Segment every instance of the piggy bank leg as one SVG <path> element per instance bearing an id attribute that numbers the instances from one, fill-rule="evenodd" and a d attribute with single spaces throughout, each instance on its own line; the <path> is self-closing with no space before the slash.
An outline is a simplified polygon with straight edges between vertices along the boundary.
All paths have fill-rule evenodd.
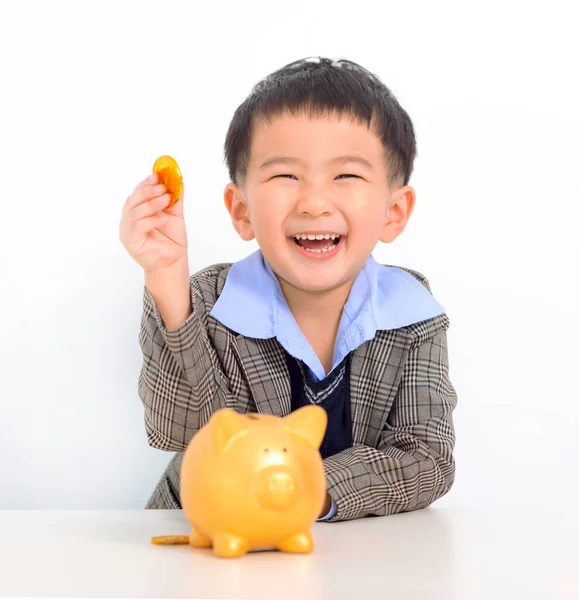
<path id="1" fill-rule="evenodd" d="M 311 533 L 306 531 L 295 534 L 285 540 L 276 547 L 281 551 L 295 553 L 308 553 L 312 551 L 314 546 Z"/>
<path id="2" fill-rule="evenodd" d="M 248 546 L 246 541 L 240 537 L 229 533 L 216 533 L 213 539 L 213 550 L 215 555 L 221 557 L 240 557 L 246 554 L 248 550 Z"/>
<path id="3" fill-rule="evenodd" d="M 190 535 L 189 540 L 190 545 L 200 548 L 207 548 L 212 546 L 212 542 L 211 539 L 203 535 L 194 529 L 193 529 Z"/>

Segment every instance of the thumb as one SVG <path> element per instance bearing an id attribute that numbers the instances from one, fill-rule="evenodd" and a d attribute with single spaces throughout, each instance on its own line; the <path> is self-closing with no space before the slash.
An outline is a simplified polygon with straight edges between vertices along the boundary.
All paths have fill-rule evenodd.
<path id="1" fill-rule="evenodd" d="M 185 184 L 183 184 L 182 192 L 180 197 L 174 205 L 163 210 L 167 213 L 171 215 L 183 218 L 184 213 L 184 209 L 183 205 L 185 192 Z"/>

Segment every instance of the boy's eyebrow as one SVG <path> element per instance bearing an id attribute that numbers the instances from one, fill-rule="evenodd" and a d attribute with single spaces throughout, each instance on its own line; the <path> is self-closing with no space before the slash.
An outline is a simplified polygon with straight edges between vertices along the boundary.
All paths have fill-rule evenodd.
<path id="1" fill-rule="evenodd" d="M 358 155 L 345 155 L 343 156 L 339 156 L 332 159 L 328 162 L 329 165 L 336 164 L 353 163 L 357 163 L 373 171 L 374 169 L 371 163 L 366 159 Z M 259 169 L 262 169 L 273 164 L 301 164 L 302 162 L 299 158 L 286 156 L 273 156 L 266 160 L 260 165 Z"/>

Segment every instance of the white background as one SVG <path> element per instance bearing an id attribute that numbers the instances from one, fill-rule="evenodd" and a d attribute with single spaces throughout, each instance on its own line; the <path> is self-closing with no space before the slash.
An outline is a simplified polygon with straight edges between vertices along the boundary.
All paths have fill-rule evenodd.
<path id="1" fill-rule="evenodd" d="M 455 414 L 457 472 L 453 489 L 437 506 L 510 506 L 539 504 L 561 509 L 579 505 L 579 426 L 577 290 L 578 117 L 577 58 L 579 54 L 571 2 L 350 2 L 305 0 L 289 2 L 2 2 L 0 18 L 1 103 L 0 118 L 0 508 L 142 508 L 171 455 L 147 447 L 137 381 L 141 363 L 138 335 L 142 305 L 143 275 L 118 242 L 118 224 L 125 199 L 161 154 L 169 153 L 179 161 L 187 184 L 185 203 L 192 271 L 216 262 L 238 260 L 256 249 L 238 239 L 222 201 L 228 178 L 223 159 L 223 141 L 234 110 L 263 76 L 296 59 L 317 55 L 354 60 L 379 75 L 409 113 L 417 131 L 418 155 L 411 183 L 417 191 L 417 206 L 406 231 L 393 245 L 378 245 L 374 256 L 382 262 L 415 268 L 428 276 L 434 293 L 450 315 L 449 343 L 452 379 L 460 398 Z"/>

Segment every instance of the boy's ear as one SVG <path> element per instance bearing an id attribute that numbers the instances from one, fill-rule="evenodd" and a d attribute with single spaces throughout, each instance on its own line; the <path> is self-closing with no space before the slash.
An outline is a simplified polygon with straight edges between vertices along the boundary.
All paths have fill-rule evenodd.
<path id="1" fill-rule="evenodd" d="M 249 217 L 249 213 L 246 200 L 242 190 L 238 185 L 231 183 L 226 186 L 224 193 L 224 202 L 227 209 L 230 214 L 234 228 L 244 241 L 250 241 L 255 237 Z"/>
<path id="2" fill-rule="evenodd" d="M 415 190 L 410 186 L 403 186 L 395 189 L 390 200 L 390 205 L 387 212 L 386 220 L 379 239 L 381 241 L 387 243 L 393 242 L 403 231 L 412 213 L 415 202 Z"/>

